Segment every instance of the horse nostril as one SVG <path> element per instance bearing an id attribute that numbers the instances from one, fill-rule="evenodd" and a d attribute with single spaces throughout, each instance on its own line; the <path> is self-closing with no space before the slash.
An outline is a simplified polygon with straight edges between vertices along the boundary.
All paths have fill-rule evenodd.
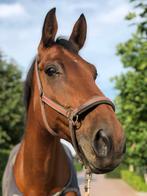
<path id="1" fill-rule="evenodd" d="M 103 130 L 99 130 L 96 134 L 93 141 L 93 148 L 96 154 L 100 157 L 102 157 L 102 158 L 107 156 L 110 150 L 111 146 L 110 140 L 107 136 L 105 132 Z"/>

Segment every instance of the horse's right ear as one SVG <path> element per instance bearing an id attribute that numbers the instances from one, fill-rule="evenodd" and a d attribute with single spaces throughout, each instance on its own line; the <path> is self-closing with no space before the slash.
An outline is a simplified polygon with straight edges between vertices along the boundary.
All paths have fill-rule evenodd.
<path id="1" fill-rule="evenodd" d="M 45 19 L 43 27 L 42 32 L 41 44 L 43 44 L 43 47 L 47 47 L 46 48 L 50 46 L 53 43 L 57 32 L 58 26 L 55 11 L 56 13 L 56 8 L 54 8 L 50 10 L 47 14 L 45 18 Z"/>

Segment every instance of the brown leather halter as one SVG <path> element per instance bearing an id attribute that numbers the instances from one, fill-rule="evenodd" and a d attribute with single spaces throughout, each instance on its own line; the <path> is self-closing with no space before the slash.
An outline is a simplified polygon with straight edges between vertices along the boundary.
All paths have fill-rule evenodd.
<path id="1" fill-rule="evenodd" d="M 53 130 L 51 128 L 48 123 L 45 110 L 45 104 L 46 104 L 51 108 L 68 119 L 69 124 L 69 128 L 71 135 L 72 143 L 75 150 L 77 154 L 86 167 L 87 164 L 88 166 L 88 163 L 84 155 L 81 150 L 76 137 L 76 130 L 80 127 L 81 123 L 81 117 L 82 115 L 86 115 L 96 107 L 100 105 L 105 104 L 110 105 L 115 112 L 115 106 L 109 98 L 102 96 L 95 96 L 93 97 L 85 103 L 76 108 L 66 108 L 61 105 L 55 101 L 54 101 L 45 95 L 40 78 L 39 71 L 40 71 L 39 66 L 37 61 L 36 59 L 35 67 L 35 71 L 37 80 L 38 90 L 39 88 L 40 101 L 41 109 L 43 120 L 47 130 L 54 136 L 58 136 L 58 134 Z"/>

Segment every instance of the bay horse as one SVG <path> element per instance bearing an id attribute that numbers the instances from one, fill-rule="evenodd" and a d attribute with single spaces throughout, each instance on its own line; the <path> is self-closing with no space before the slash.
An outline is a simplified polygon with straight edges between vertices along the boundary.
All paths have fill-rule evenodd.
<path id="1" fill-rule="evenodd" d="M 118 120 L 114 111 L 115 107 L 111 100 L 106 98 L 95 82 L 97 74 L 95 66 L 89 63 L 80 56 L 78 52 L 83 47 L 86 38 L 87 26 L 86 20 L 83 13 L 79 18 L 75 24 L 69 39 L 59 38 L 55 40 L 57 29 L 57 21 L 55 11 L 55 7 L 47 13 L 42 30 L 42 36 L 38 48 L 38 53 L 28 73 L 25 86 L 26 123 L 24 136 L 21 142 L 12 150 L 3 178 L 3 196 L 21 195 L 28 196 L 50 196 L 52 195 L 77 196 L 81 195 L 78 187 L 76 175 L 71 160 L 70 152 L 60 143 L 60 139 L 62 138 L 72 143 L 80 159 L 89 171 L 97 174 L 109 172 L 119 165 L 123 157 L 125 150 L 125 139 L 124 132 Z"/>

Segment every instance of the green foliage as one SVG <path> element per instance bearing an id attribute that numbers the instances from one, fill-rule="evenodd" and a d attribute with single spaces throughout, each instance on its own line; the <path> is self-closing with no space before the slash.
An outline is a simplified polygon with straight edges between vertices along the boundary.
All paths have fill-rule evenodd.
<path id="1" fill-rule="evenodd" d="M 146 24 L 141 21 L 147 21 L 147 7 L 143 4 L 139 4 L 140 1 L 136 1 L 134 0 L 133 3 L 137 3 L 136 8 L 139 8 L 139 12 L 136 13 L 128 18 L 134 20 L 135 16 L 140 18 L 140 23 L 136 23 L 136 31 L 129 40 L 124 43 L 119 44 L 117 48 L 117 53 L 120 57 L 124 67 L 129 70 L 125 73 L 120 75 L 114 78 L 115 82 L 115 86 L 118 91 L 118 95 L 116 98 L 116 103 L 118 111 L 118 116 L 123 125 L 126 133 L 127 141 L 127 157 L 124 162 L 128 165 L 132 164 L 137 168 L 138 166 L 147 167 L 147 152 L 146 148 L 147 138 L 147 120 L 146 116 L 147 112 L 147 56 L 147 28 Z"/>
<path id="2" fill-rule="evenodd" d="M 135 18 L 136 16 L 137 15 L 133 12 L 129 12 L 129 14 L 124 18 L 127 20 L 131 20 Z"/>
<path id="3" fill-rule="evenodd" d="M 121 178 L 121 171 L 125 169 L 127 169 L 126 165 L 122 164 L 120 164 L 117 168 L 110 172 L 106 174 L 106 178 L 110 178 L 119 179 Z"/>
<path id="4" fill-rule="evenodd" d="M 23 90 L 22 86 L 21 73 L 17 66 L 12 62 L 8 62 L 3 58 L 1 54 L 0 55 L 0 105 L 0 148 L 8 148 L 12 145 L 16 144 L 19 140 L 20 137 L 22 133 L 23 128 L 24 110 L 22 102 L 22 94 L 23 94 L 22 90 Z"/>
<path id="5" fill-rule="evenodd" d="M 5 168 L 8 158 L 9 154 L 9 151 L 7 150 L 0 150 L 0 196 L 2 196 L 2 178 L 3 172 Z"/>
<path id="6" fill-rule="evenodd" d="M 130 186 L 132 186 L 135 190 L 140 191 L 146 192 L 147 190 L 147 185 L 144 180 L 143 175 L 137 174 L 136 172 L 134 173 L 135 172 L 130 172 L 126 166 L 127 165 L 121 164 L 120 166 L 115 169 L 115 170 L 111 172 L 106 174 L 106 178 L 113 178 L 115 179 L 120 178 L 127 182 Z"/>
<path id="7" fill-rule="evenodd" d="M 121 173 L 122 179 L 124 180 L 131 186 L 138 191 L 141 191 L 146 192 L 147 190 L 147 184 L 145 184 L 143 177 L 140 176 L 135 174 L 136 173 L 131 172 L 127 170 L 122 170 Z"/>
<path id="8" fill-rule="evenodd" d="M 75 159 L 74 162 L 74 166 L 77 172 L 82 171 L 83 167 L 81 163 Z"/>
<path id="9" fill-rule="evenodd" d="M 117 50 L 117 55 L 120 55 L 122 63 L 123 63 L 124 67 L 128 68 L 132 68 L 136 71 L 141 72 L 146 69 L 147 69 L 147 43 L 146 39 L 139 34 L 138 33 L 134 33 L 136 34 L 133 34 L 131 39 L 129 39 L 126 43 L 122 43 L 118 45 Z"/>
<path id="10" fill-rule="evenodd" d="M 142 0 L 130 0 L 134 6 L 135 9 L 137 9 L 137 13 L 133 12 L 129 12 L 127 16 L 126 17 L 127 20 L 132 20 L 132 18 L 134 23 L 132 24 L 137 26 L 137 32 L 142 34 L 147 35 L 147 19 L 146 21 L 147 17 L 147 2 Z"/>

